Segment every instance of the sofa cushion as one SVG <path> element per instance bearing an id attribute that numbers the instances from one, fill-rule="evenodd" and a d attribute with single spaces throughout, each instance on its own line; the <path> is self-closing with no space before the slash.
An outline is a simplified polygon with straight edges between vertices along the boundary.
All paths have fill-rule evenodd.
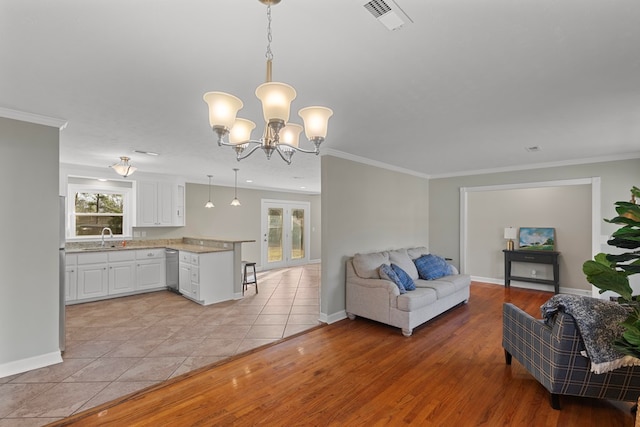
<path id="1" fill-rule="evenodd" d="M 424 255 L 414 261 L 419 274 L 419 277 L 424 280 L 433 280 L 451 274 L 451 269 L 448 263 L 443 258 L 430 254 L 428 255 Z"/>
<path id="2" fill-rule="evenodd" d="M 444 281 L 439 279 L 433 280 L 426 280 L 420 279 L 415 281 L 416 288 L 429 289 L 433 289 L 436 293 L 438 299 L 454 294 L 457 290 L 455 286 L 452 282 Z"/>
<path id="3" fill-rule="evenodd" d="M 353 258 L 353 264 L 355 272 L 359 277 L 367 279 L 380 279 L 379 270 L 379 266 L 383 264 L 389 264 L 389 257 L 387 251 L 384 252 L 378 252 L 366 254 L 355 254 Z"/>
<path id="4" fill-rule="evenodd" d="M 411 291 L 416 289 L 415 284 L 413 280 L 402 268 L 397 265 L 392 263 L 391 266 L 394 271 L 397 275 L 402 283 L 402 284 L 407 291 Z"/>
<path id="5" fill-rule="evenodd" d="M 425 247 L 417 247 L 415 248 L 411 248 L 407 249 L 407 252 L 410 258 L 410 259 L 414 260 L 424 255 L 429 254 L 429 250 Z"/>
<path id="6" fill-rule="evenodd" d="M 408 312 L 413 311 L 434 303 L 437 301 L 437 296 L 436 291 L 430 288 L 417 288 L 415 291 L 400 295 L 396 298 L 397 302 L 397 308 L 402 311 Z"/>
<path id="7" fill-rule="evenodd" d="M 437 281 L 442 282 L 447 282 L 453 284 L 456 291 L 469 287 L 470 283 L 470 276 L 461 274 L 451 274 L 453 275 L 448 275 L 441 278 L 437 279 Z M 428 282 L 429 283 L 432 281 Z"/>
<path id="8" fill-rule="evenodd" d="M 401 294 L 406 293 L 406 290 L 402 282 L 396 273 L 391 266 L 386 264 L 382 264 L 379 268 L 379 274 L 381 279 L 388 280 L 396 284 Z"/>
<path id="9" fill-rule="evenodd" d="M 399 250 L 388 251 L 390 263 L 395 264 L 401 268 L 414 280 L 419 278 L 418 270 L 412 260 L 409 256 L 406 249 L 399 249 Z"/>

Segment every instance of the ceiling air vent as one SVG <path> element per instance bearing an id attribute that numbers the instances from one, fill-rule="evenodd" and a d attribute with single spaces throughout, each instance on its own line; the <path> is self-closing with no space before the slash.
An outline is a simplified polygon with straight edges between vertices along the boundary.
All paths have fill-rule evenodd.
<path id="1" fill-rule="evenodd" d="M 388 29 L 394 31 L 399 29 L 406 24 L 413 22 L 393 0 L 356 0 L 381 23 Z"/>

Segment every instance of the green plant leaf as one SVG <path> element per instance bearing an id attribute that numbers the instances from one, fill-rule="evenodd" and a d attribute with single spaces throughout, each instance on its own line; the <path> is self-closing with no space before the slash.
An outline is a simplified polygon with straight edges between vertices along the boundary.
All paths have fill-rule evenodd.
<path id="1" fill-rule="evenodd" d="M 625 301 L 631 301 L 632 297 L 632 290 L 629 284 L 628 278 L 626 272 L 618 271 L 613 268 L 594 261 L 588 260 L 583 265 L 583 271 L 587 277 L 587 280 L 602 291 L 612 291 L 618 293 Z"/>

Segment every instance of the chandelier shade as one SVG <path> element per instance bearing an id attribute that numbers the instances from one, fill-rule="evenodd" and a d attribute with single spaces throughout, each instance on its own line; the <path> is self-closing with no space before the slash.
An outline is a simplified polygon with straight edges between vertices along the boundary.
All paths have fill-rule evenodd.
<path id="1" fill-rule="evenodd" d="M 319 155 L 319 146 L 327 137 L 328 121 L 333 114 L 330 108 L 316 106 L 303 108 L 298 112 L 304 122 L 304 126 L 289 122 L 291 106 L 297 95 L 296 90 L 286 83 L 272 81 L 272 65 L 273 55 L 271 49 L 271 6 L 278 4 L 281 0 L 258 0 L 267 6 L 268 27 L 267 25 L 266 82 L 257 87 L 255 94 L 261 103 L 265 128 L 260 139 L 251 139 L 251 132 L 257 126 L 252 121 L 237 117 L 238 112 L 243 106 L 242 101 L 235 96 L 222 92 L 207 92 L 203 98 L 209 109 L 209 124 L 216 135 L 218 145 L 233 147 L 238 161 L 248 157 L 260 147 L 269 160 L 275 151 L 287 164 L 291 163 L 292 157 L 295 152 Z M 299 147 L 299 136 L 304 128 L 307 139 L 313 144 L 314 149 L 304 149 Z M 228 142 L 223 139 L 228 136 Z"/>
<path id="2" fill-rule="evenodd" d="M 314 106 L 301 109 L 298 114 L 303 119 L 306 137 L 310 140 L 314 140 L 316 138 L 326 138 L 328 127 L 328 120 L 333 115 L 333 111 L 329 108 L 318 106 Z"/>
<path id="3" fill-rule="evenodd" d="M 292 123 L 288 123 L 286 126 L 281 129 L 279 137 L 280 143 L 286 144 L 295 147 L 299 147 L 299 137 L 303 130 L 303 127 L 300 125 Z"/>
<path id="4" fill-rule="evenodd" d="M 236 119 L 237 112 L 243 107 L 242 101 L 238 98 L 232 95 L 222 92 L 209 92 L 204 95 L 203 99 L 209 105 L 209 120 L 211 128 L 220 128 L 228 131 L 233 126 Z"/>
<path id="5" fill-rule="evenodd" d="M 229 136 L 229 142 L 232 144 L 241 144 L 245 143 L 251 139 L 251 133 L 254 128 L 255 130 L 256 124 L 248 119 L 237 118 L 233 126 L 230 131 Z"/>
<path id="6" fill-rule="evenodd" d="M 274 121 L 288 122 L 290 114 L 290 107 L 292 102 L 296 97 L 296 92 L 294 88 L 286 84 L 277 82 L 269 82 L 261 84 L 257 89 L 255 93 L 258 99 L 262 102 L 263 115 L 266 123 L 270 123 Z"/>

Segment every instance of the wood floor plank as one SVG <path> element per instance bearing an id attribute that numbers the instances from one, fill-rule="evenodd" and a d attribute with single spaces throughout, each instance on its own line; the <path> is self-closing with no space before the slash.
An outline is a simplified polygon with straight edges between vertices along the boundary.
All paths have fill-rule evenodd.
<path id="1" fill-rule="evenodd" d="M 631 404 L 562 396 L 562 411 L 551 409 L 547 391 L 515 360 L 511 366 L 506 366 L 502 346 L 502 302 L 510 301 L 539 318 L 539 308 L 553 293 L 503 287 L 473 282 L 469 303 L 459 306 L 415 329 L 411 337 L 403 337 L 399 329 L 364 319 L 344 320 L 196 371 L 98 407 L 56 423 L 50 426 L 116 426 L 307 425 L 330 426 L 376 425 L 465 426 L 607 426 L 630 427 L 634 425 Z"/>

